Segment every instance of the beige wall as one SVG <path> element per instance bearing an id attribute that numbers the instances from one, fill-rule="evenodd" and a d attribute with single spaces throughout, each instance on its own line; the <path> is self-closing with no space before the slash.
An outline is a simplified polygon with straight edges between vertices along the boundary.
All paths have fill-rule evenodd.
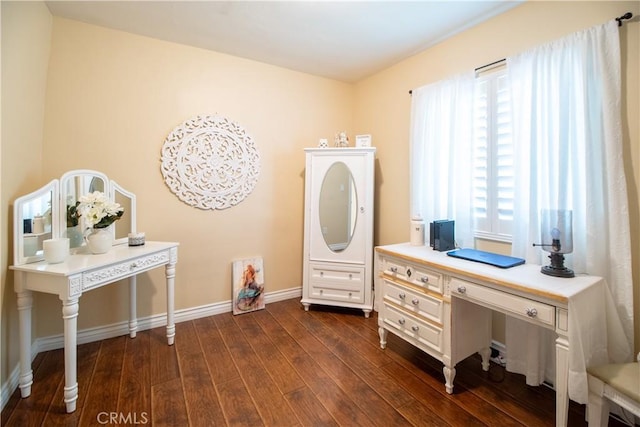
<path id="1" fill-rule="evenodd" d="M 12 242 L 12 202 L 16 197 L 34 190 L 41 184 L 43 179 L 42 167 L 44 107 L 45 103 L 46 79 L 50 47 L 52 19 L 44 3 L 20 3 L 2 1 L 1 6 L 1 16 L 2 40 L 1 45 L 2 67 L 2 109 L 0 159 L 2 163 L 0 179 L 0 243 L 2 287 L 1 292 L 0 377 L 2 386 L 18 361 L 18 333 L 16 299 L 13 290 L 13 274 L 6 269 L 13 257 Z"/>
<path id="2" fill-rule="evenodd" d="M 353 88 L 349 85 L 223 54 L 114 31 L 69 20 L 54 18 L 45 121 L 44 176 L 54 177 L 71 168 L 87 168 L 101 170 L 138 196 L 138 230 L 145 231 L 148 240 L 180 241 L 175 303 L 177 311 L 231 299 L 231 260 L 263 255 L 267 292 L 299 287 L 301 283 L 304 147 L 316 145 L 319 137 L 329 137 L 352 122 Z M 164 183 L 160 170 L 161 147 L 166 136 L 186 119 L 205 114 L 220 114 L 240 123 L 252 136 L 261 156 L 261 172 L 258 183 L 251 195 L 235 207 L 218 211 L 196 209 L 180 201 Z M 80 308 L 79 329 L 121 321 L 126 318 L 125 286 L 105 288 L 83 295 Z M 159 269 L 141 278 L 139 315 L 143 317 L 165 311 L 163 272 Z M 60 332 L 57 301 L 53 297 L 39 299 L 39 310 L 49 315 L 38 318 L 37 333 L 41 336 Z"/>
<path id="3" fill-rule="evenodd" d="M 639 81 L 640 41 L 640 2 L 587 1 L 551 2 L 531 1 L 466 31 L 356 84 L 356 97 L 354 131 L 358 133 L 371 133 L 378 152 L 375 243 L 379 245 L 409 240 L 409 180 L 408 163 L 410 112 L 410 90 L 460 72 L 464 72 L 582 29 L 602 23 L 631 11 L 634 15 L 634 22 L 627 23 L 620 29 L 623 63 L 623 117 L 626 170 L 628 176 L 632 237 L 635 305 L 636 313 L 640 312 L 640 170 L 640 85 Z M 635 334 L 636 350 L 640 350 L 640 313 L 635 318 Z M 505 251 L 501 245 L 482 243 L 491 250 Z M 494 338 L 501 339 L 500 332 L 494 328 Z"/>
<path id="4" fill-rule="evenodd" d="M 44 101 L 44 81 L 38 81 L 28 73 L 19 76 L 17 67 L 14 78 L 25 85 L 39 84 L 40 100 L 28 102 L 41 108 L 38 116 L 31 112 L 18 115 L 19 123 L 40 129 L 33 142 L 13 136 L 15 144 L 6 147 L 3 131 L 3 159 L 8 167 L 3 170 L 3 213 L 15 197 L 33 190 L 70 169 L 85 168 L 100 170 L 138 196 L 138 230 L 145 231 L 148 240 L 180 241 L 175 300 L 177 311 L 225 301 L 231 299 L 231 260 L 263 255 L 267 293 L 301 287 L 303 230 L 304 147 L 316 146 L 320 137 L 332 139 L 335 133 L 344 129 L 352 135 L 353 85 L 222 54 L 97 27 L 70 20 L 53 18 L 53 24 L 28 20 L 22 7 L 10 19 L 23 29 L 42 31 L 52 41 Z M 174 128 L 193 116 L 206 114 L 226 116 L 242 125 L 252 136 L 261 156 L 261 172 L 258 183 L 249 197 L 233 208 L 217 211 L 195 209 L 180 201 L 164 183 L 160 170 L 161 149 L 165 138 Z M 87 293 L 80 298 L 79 330 L 127 320 L 126 287 L 122 283 Z M 6 272 L 8 260 L 3 258 L 3 292 L 2 381 L 17 364 L 17 324 L 12 272 Z M 139 317 L 166 312 L 162 268 L 138 277 Z M 37 294 L 35 300 L 34 337 L 44 337 L 63 333 L 57 296 Z M 3 230 L 11 228 L 3 214 Z M 20 35 L 16 27 L 8 35 Z M 27 50 L 25 56 L 41 55 Z M 42 109 L 45 113 L 42 136 Z M 3 83 L 9 80 L 3 71 Z"/>

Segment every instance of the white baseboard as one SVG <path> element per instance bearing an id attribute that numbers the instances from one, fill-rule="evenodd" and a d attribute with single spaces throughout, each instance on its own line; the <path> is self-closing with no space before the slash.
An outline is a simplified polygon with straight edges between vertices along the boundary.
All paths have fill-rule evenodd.
<path id="1" fill-rule="evenodd" d="M 77 338 L 78 345 L 129 334 L 128 320 L 114 324 L 78 331 Z M 232 312 L 232 300 L 175 311 L 175 322 L 178 323 L 218 314 Z M 64 336 L 60 334 L 36 339 L 31 346 L 31 356 L 32 360 L 41 352 L 64 348 Z M 18 387 L 20 367 L 18 363 L 11 372 L 10 376 L 3 382 L 0 396 L 1 400 L 1 411 L 5 406 L 11 395 Z M 292 288 L 285 290 L 265 293 L 265 304 L 295 298 L 300 298 L 302 294 L 302 288 Z M 138 331 L 147 330 L 166 325 L 166 313 L 138 319 Z"/>

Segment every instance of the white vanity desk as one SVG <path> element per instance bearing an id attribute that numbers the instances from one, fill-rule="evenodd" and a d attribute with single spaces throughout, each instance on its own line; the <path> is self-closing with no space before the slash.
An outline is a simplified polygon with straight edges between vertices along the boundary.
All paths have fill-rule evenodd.
<path id="1" fill-rule="evenodd" d="M 169 346 L 174 343 L 175 330 L 174 319 L 174 293 L 175 271 L 177 260 L 178 243 L 166 242 L 147 242 L 142 246 L 130 247 L 126 244 L 115 245 L 108 253 L 99 255 L 79 253 L 68 256 L 65 262 L 57 264 L 48 264 L 44 261 L 10 267 L 15 273 L 15 288 L 19 313 L 20 333 L 20 374 L 19 385 L 22 398 L 30 396 L 33 377 L 31 366 L 31 323 L 32 291 L 57 294 L 62 302 L 62 316 L 64 323 L 64 342 L 65 376 L 64 399 L 68 413 L 75 411 L 78 395 L 77 370 L 77 318 L 79 311 L 79 298 L 83 293 L 129 277 L 130 295 L 130 308 L 129 331 L 131 338 L 135 337 L 137 328 L 136 303 L 136 275 L 164 265 L 166 273 L 167 313 L 167 337 Z"/>
<path id="2" fill-rule="evenodd" d="M 376 247 L 376 295 L 381 348 L 385 348 L 387 331 L 391 332 L 443 362 L 447 393 L 452 393 L 456 363 L 477 352 L 483 356 L 483 369 L 488 370 L 489 347 L 491 340 L 491 309 L 555 331 L 556 375 L 555 379 L 556 399 L 556 426 L 566 426 L 569 394 L 573 400 L 586 400 L 586 363 L 592 363 L 609 348 L 624 348 L 624 334 L 612 318 L 614 312 L 605 281 L 598 277 L 584 275 L 569 279 L 552 277 L 540 273 L 540 265 L 527 264 L 506 269 L 453 258 L 427 247 L 399 244 Z"/>
<path id="3" fill-rule="evenodd" d="M 19 387 L 23 398 L 30 396 L 33 377 L 31 366 L 31 323 L 33 300 L 33 292 L 56 294 L 62 302 L 62 315 L 64 326 L 65 385 L 64 396 L 67 412 L 75 412 L 78 395 L 77 370 L 77 320 L 80 296 L 85 292 L 128 278 L 130 299 L 129 334 L 134 339 L 137 330 L 136 299 L 136 275 L 165 265 L 167 301 L 167 337 L 169 346 L 173 344 L 175 335 L 174 316 L 174 287 L 178 248 L 178 242 L 151 242 L 138 246 L 128 246 L 130 232 L 136 234 L 136 196 L 99 171 L 81 169 L 68 171 L 59 179 L 54 179 L 39 189 L 16 199 L 14 203 L 14 262 L 10 269 L 14 271 L 14 286 L 19 314 L 20 358 Z M 85 219 L 74 215 L 75 209 L 81 197 L 96 191 L 101 192 L 109 201 L 120 204 L 125 214 L 107 228 L 113 238 L 113 244 L 106 253 L 91 254 L 84 243 L 82 230 L 90 228 Z M 44 232 L 53 239 L 65 238 L 69 240 L 69 253 L 62 263 L 47 263 L 44 259 L 44 245 L 42 241 L 32 241 L 32 225 L 35 218 L 41 221 Z"/>

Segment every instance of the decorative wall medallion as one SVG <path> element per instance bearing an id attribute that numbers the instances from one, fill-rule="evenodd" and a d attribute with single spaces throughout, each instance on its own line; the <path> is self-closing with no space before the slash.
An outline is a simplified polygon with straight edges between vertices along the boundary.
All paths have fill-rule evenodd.
<path id="1" fill-rule="evenodd" d="M 162 162 L 161 169 L 165 182 L 178 198 L 189 205 L 202 209 L 224 209 L 238 204 L 249 195 L 255 186 L 260 172 L 260 155 L 250 135 L 239 125 L 224 117 L 216 116 L 196 116 L 177 127 L 167 136 L 162 149 Z"/>

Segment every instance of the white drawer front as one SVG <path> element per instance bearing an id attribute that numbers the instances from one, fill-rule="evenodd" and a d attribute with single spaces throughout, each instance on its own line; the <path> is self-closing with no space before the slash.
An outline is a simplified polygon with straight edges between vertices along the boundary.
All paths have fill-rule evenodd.
<path id="1" fill-rule="evenodd" d="M 336 266 L 321 264 L 310 264 L 310 297 L 315 298 L 354 303 L 363 303 L 365 294 L 364 289 L 364 281 L 365 271 L 363 267 Z"/>
<path id="2" fill-rule="evenodd" d="M 170 250 L 164 251 L 144 256 L 125 262 L 90 271 L 83 273 L 82 285 L 82 289 L 85 290 L 103 285 L 106 283 L 110 283 L 120 278 L 125 278 L 141 272 L 169 262 L 170 256 Z"/>
<path id="3" fill-rule="evenodd" d="M 382 266 L 384 273 L 391 277 L 403 280 L 437 293 L 443 293 L 443 279 L 442 274 L 424 267 L 420 265 L 407 262 L 398 259 L 385 257 L 383 259 Z"/>
<path id="4" fill-rule="evenodd" d="M 441 294 L 443 293 L 443 283 L 442 274 L 433 271 L 420 266 L 409 265 L 406 272 L 407 278 L 411 283 Z"/>
<path id="5" fill-rule="evenodd" d="M 443 324 L 443 300 L 432 296 L 424 294 L 385 280 L 384 290 L 385 294 L 384 299 L 390 301 L 417 315 L 424 317 L 438 323 Z"/>
<path id="6" fill-rule="evenodd" d="M 333 288 L 329 286 L 323 286 L 321 287 L 312 285 L 310 289 L 310 295 L 312 298 L 353 303 L 364 303 L 364 294 L 358 290 L 347 290 L 340 288 Z"/>
<path id="7" fill-rule="evenodd" d="M 477 301 L 485 305 L 494 307 L 506 313 L 544 326 L 551 327 L 555 327 L 555 307 L 539 302 L 522 297 L 502 292 L 483 286 L 456 278 L 451 278 L 451 294 L 457 296 L 473 301 Z"/>
<path id="8" fill-rule="evenodd" d="M 385 303 L 384 312 L 384 324 L 409 341 L 423 347 L 425 346 L 441 353 L 443 346 L 443 329 L 430 324 Z"/>

